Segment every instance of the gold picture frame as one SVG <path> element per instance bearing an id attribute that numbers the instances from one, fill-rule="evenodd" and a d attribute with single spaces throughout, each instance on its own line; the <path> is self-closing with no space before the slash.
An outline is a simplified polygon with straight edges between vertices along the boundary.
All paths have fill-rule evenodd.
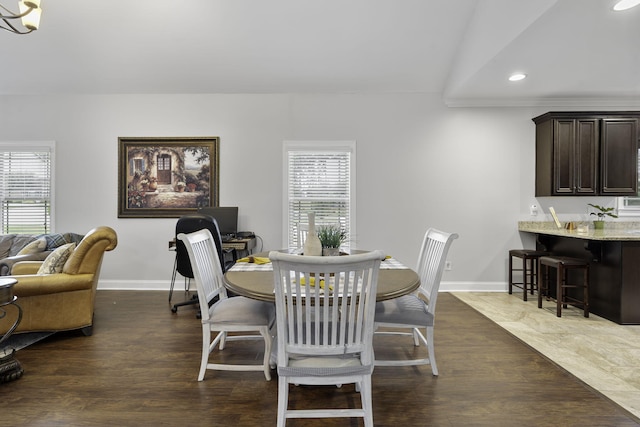
<path id="1" fill-rule="evenodd" d="M 200 207 L 218 206 L 219 200 L 219 137 L 118 137 L 118 144 L 118 218 L 162 218 L 177 217 L 196 212 Z"/>

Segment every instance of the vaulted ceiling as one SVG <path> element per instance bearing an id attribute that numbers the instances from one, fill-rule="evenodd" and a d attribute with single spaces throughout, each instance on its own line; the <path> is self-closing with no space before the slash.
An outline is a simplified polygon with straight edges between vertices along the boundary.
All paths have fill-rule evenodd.
<path id="1" fill-rule="evenodd" d="M 625 12 L 612 12 L 613 0 L 179 0 L 42 0 L 43 15 L 39 31 L 22 36 L 1 32 L 0 94 L 247 93 L 426 92 L 440 94 L 447 105 L 640 105 L 640 6 Z M 508 82 L 507 77 L 516 70 L 529 75 L 521 82 Z M 0 0 L 4 6 L 16 9 L 17 0 Z"/>

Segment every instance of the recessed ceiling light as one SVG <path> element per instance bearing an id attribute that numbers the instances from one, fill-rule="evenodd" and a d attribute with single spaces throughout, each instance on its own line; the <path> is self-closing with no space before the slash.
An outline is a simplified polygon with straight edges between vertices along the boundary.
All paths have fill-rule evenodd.
<path id="1" fill-rule="evenodd" d="M 618 11 L 623 11 L 631 8 L 636 6 L 640 4 L 640 0 L 620 0 L 614 5 L 613 10 Z"/>
<path id="2" fill-rule="evenodd" d="M 509 77 L 509 81 L 519 81 L 524 79 L 527 77 L 526 74 L 522 73 L 514 73 Z"/>

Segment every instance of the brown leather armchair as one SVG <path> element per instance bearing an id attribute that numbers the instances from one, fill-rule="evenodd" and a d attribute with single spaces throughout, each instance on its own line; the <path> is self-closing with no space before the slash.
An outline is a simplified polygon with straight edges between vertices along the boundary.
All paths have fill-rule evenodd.
<path id="1" fill-rule="evenodd" d="M 12 275 L 18 282 L 13 289 L 13 293 L 18 297 L 17 302 L 23 309 L 23 317 L 15 332 L 48 331 L 58 331 L 79 329 L 86 335 L 92 335 L 92 330 L 95 296 L 104 252 L 113 250 L 117 245 L 117 234 L 111 227 L 101 226 L 88 232 L 66 262 L 61 273 L 36 275 L 42 261 L 26 261 L 17 263 L 13 266 Z M 0 333 L 6 332 L 15 319 L 8 315 L 0 321 Z"/>

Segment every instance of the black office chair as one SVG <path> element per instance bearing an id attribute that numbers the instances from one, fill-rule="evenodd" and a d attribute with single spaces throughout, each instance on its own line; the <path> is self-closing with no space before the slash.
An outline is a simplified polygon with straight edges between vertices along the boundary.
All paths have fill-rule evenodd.
<path id="1" fill-rule="evenodd" d="M 208 229 L 212 235 L 220 258 L 220 262 L 224 273 L 235 263 L 237 256 L 235 249 L 223 250 L 222 245 L 222 241 L 217 222 L 213 216 L 202 214 L 189 214 L 178 219 L 175 232 L 176 236 L 180 233 L 190 233 L 204 229 Z M 189 291 L 190 287 L 190 280 L 194 277 L 190 261 L 187 250 L 183 242 L 176 238 L 176 254 L 170 288 L 169 297 L 169 303 L 171 303 L 175 282 L 178 273 L 184 277 L 185 281 L 185 291 Z M 170 309 L 175 314 L 180 306 L 193 305 L 199 302 L 196 294 L 190 299 L 174 304 Z"/>

